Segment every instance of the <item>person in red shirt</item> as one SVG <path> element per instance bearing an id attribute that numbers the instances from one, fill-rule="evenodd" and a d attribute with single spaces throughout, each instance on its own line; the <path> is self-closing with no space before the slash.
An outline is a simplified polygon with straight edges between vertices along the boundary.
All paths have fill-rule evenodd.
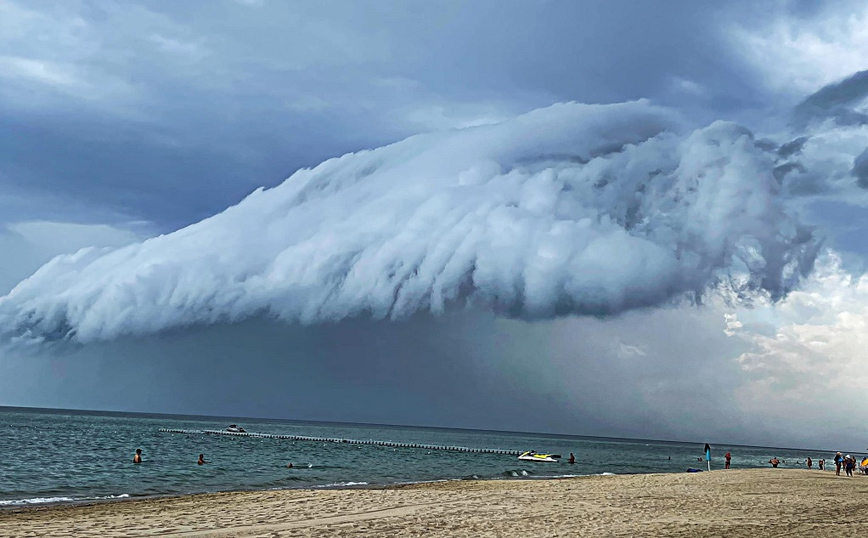
<path id="1" fill-rule="evenodd" d="M 728 451 L 725 455 L 725 469 L 730 469 L 731 459 L 731 455 Z"/>

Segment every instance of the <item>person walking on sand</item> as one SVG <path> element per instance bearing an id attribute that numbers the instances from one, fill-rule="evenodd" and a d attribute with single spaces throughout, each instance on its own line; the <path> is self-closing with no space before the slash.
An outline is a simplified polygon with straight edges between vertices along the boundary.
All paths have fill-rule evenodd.
<path id="1" fill-rule="evenodd" d="M 725 455 L 725 469 L 730 469 L 731 461 L 731 455 L 728 451 Z"/>
<path id="2" fill-rule="evenodd" d="M 203 465 L 207 463 L 209 463 L 204 460 L 204 454 L 200 454 L 197 463 L 199 465 Z"/>
<path id="3" fill-rule="evenodd" d="M 137 448 L 134 456 L 133 461 L 134 464 L 138 464 L 142 463 L 142 457 L 141 459 L 142 450 L 139 448 Z"/>
<path id="4" fill-rule="evenodd" d="M 806 460 L 806 465 L 808 470 L 812 469 L 812 460 L 809 456 Z"/>
<path id="5" fill-rule="evenodd" d="M 835 456 L 834 457 L 834 461 L 836 469 L 836 475 L 840 475 L 843 459 L 841 452 L 837 452 Z"/>

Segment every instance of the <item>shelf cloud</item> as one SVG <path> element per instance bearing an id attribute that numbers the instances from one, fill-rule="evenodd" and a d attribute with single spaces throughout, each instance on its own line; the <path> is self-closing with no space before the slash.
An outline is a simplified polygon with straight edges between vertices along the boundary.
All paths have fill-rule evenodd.
<path id="1" fill-rule="evenodd" d="M 359 317 L 399 319 L 424 311 L 436 313 L 470 304 L 487 308 L 503 316 L 537 319 L 566 315 L 604 316 L 685 299 L 698 300 L 710 290 L 723 288 L 742 297 L 758 292 L 774 299 L 785 296 L 811 268 L 819 246 L 810 229 L 786 211 L 775 172 L 783 152 L 738 124 L 719 122 L 692 131 L 675 112 L 640 100 L 611 105 L 557 104 L 498 123 L 414 136 L 395 144 L 330 159 L 313 168 L 300 170 L 277 187 L 257 190 L 235 206 L 184 229 L 119 248 L 89 248 L 55 258 L 0 299 L 0 330 L 5 341 L 71 341 L 83 343 L 262 316 L 294 323 L 319 323 Z"/>

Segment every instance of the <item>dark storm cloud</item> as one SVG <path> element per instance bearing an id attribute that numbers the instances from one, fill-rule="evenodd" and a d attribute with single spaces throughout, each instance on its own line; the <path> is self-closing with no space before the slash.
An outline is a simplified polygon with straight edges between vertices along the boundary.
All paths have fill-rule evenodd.
<path id="1" fill-rule="evenodd" d="M 826 86 L 809 96 L 794 109 L 794 119 L 797 125 L 803 128 L 813 121 L 823 121 L 831 118 L 840 126 L 858 126 L 868 123 L 868 115 L 855 109 L 855 105 L 861 104 L 868 96 L 868 70 L 855 73 L 843 80 Z"/>
<path id="2" fill-rule="evenodd" d="M 750 130 L 722 122 L 681 135 L 676 113 L 640 101 L 608 105 L 563 104 L 537 110 L 497 124 L 417 136 L 375 150 L 345 155 L 294 175 L 275 189 L 260 190 L 226 211 L 183 229 L 117 250 L 89 250 L 57 258 L 0 300 L 3 340 L 68 340 L 86 343 L 222 321 L 239 321 L 265 313 L 288 323 L 319 323 L 369 315 L 376 319 L 401 319 L 420 311 L 439 313 L 465 303 L 483 305 L 502 315 L 536 319 L 565 315 L 611 315 L 640 307 L 665 305 L 688 296 L 701 296 L 731 282 L 736 294 L 767 293 L 777 301 L 810 271 L 818 247 L 810 231 L 788 212 L 773 173 L 773 154 L 756 144 Z"/>
<path id="3" fill-rule="evenodd" d="M 38 219 L 129 226 L 131 220 L 148 220 L 147 231 L 168 232 L 223 210 L 258 186 L 275 186 L 297 169 L 349 151 L 377 147 L 417 132 L 489 123 L 558 101 L 615 102 L 647 96 L 703 126 L 715 119 L 737 119 L 749 126 L 767 121 L 766 109 L 788 111 L 793 103 L 768 89 L 762 66 L 750 65 L 733 51 L 729 27 L 765 28 L 782 12 L 800 21 L 839 8 L 826 2 L 497 2 L 264 2 L 248 5 L 238 2 L 31 2 L 0 0 L 0 225 Z M 571 319 L 530 323 L 493 318 L 489 313 L 448 312 L 443 318 L 419 314 L 399 323 L 354 320 L 303 327 L 253 319 L 239 324 L 196 327 L 21 356 L 22 350 L 1 350 L 0 404 L 72 407 L 423 424 L 593 434 L 696 439 L 713 432 L 728 442 L 800 444 L 806 439 L 842 435 L 818 417 L 810 433 L 797 428 L 809 415 L 769 419 L 761 403 L 741 409 L 735 392 L 745 379 L 734 359 L 742 346 L 722 335 L 719 310 L 662 310 L 634 312 L 611 320 Z M 0 235 L 0 288 L 2 292 L 53 255 L 90 245 L 122 245 L 127 237 L 112 229 L 101 239 L 81 230 L 64 237 L 56 227 L 38 238 L 12 226 Z M 778 175 L 790 192 L 827 193 L 833 188 L 794 159 L 824 164 L 828 148 L 797 140 L 780 147 Z M 836 176 L 848 178 L 861 145 L 853 155 L 848 147 L 836 161 Z M 204 272 L 191 272 L 191 283 L 200 283 Z M 732 197 L 733 207 L 749 206 Z"/>
<path id="4" fill-rule="evenodd" d="M 0 130 L 11 134 L 0 147 L 0 185 L 68 197 L 75 202 L 59 214 L 78 220 L 96 203 L 117 215 L 154 221 L 159 230 L 171 230 L 217 212 L 259 186 L 274 186 L 299 167 L 315 165 L 327 157 L 388 142 L 422 130 L 489 121 L 557 101 L 614 102 L 647 96 L 686 107 L 699 98 L 705 115 L 725 116 L 727 111 L 760 105 L 765 98 L 755 75 L 728 52 L 725 28 L 718 21 L 729 13 L 710 1 L 675 5 L 626 2 L 414 2 L 394 4 L 347 2 L 269 3 L 248 6 L 240 3 L 164 2 L 125 3 L 7 2 L 4 15 L 10 25 L 0 66 L 6 98 L 0 108 Z"/>
<path id="5" fill-rule="evenodd" d="M 620 320 L 567 320 L 534 324 L 498 319 L 482 312 L 466 311 L 435 317 L 422 315 L 400 323 L 360 321 L 310 327 L 288 326 L 260 320 L 129 341 L 95 345 L 84 349 L 9 361 L 19 383 L 3 389 L 6 397 L 21 403 L 182 413 L 200 413 L 432 425 L 607 435 L 687 437 L 698 435 L 695 426 L 683 421 L 682 401 L 687 397 L 696 403 L 689 413 L 718 411 L 720 431 L 737 432 L 738 419 L 726 412 L 730 400 L 724 396 L 735 383 L 735 364 L 713 369 L 708 367 L 725 338 L 719 330 L 698 341 L 693 335 L 720 324 L 720 318 L 671 312 L 655 316 L 639 314 Z M 622 343 L 626 329 L 639 321 L 642 328 L 627 341 L 642 344 L 642 350 Z M 656 332 L 675 318 L 682 329 L 659 337 Z M 678 349 L 681 360 L 660 364 L 660 358 Z M 29 391 L 37 376 L 43 376 L 41 394 Z"/>

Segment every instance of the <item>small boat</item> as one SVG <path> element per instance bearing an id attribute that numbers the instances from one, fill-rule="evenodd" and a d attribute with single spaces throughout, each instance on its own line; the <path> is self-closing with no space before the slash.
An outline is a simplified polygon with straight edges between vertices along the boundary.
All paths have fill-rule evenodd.
<path id="1" fill-rule="evenodd" d="M 233 424 L 226 428 L 227 433 L 228 432 L 237 433 L 246 433 L 246 431 L 241 427 L 234 424 Z"/>
<path id="2" fill-rule="evenodd" d="M 527 461 L 544 462 L 558 462 L 562 455 L 552 454 L 539 454 L 534 451 L 527 451 L 518 456 L 519 460 Z"/>

